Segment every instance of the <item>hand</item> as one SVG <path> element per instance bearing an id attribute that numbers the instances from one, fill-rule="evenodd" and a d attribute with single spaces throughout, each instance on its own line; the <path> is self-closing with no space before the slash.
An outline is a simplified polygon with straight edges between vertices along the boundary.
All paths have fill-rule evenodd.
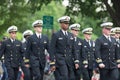
<path id="1" fill-rule="evenodd" d="M 100 63 L 99 66 L 100 68 L 104 68 L 106 66 L 102 63 Z"/>
<path id="2" fill-rule="evenodd" d="M 51 70 L 52 72 L 56 70 L 56 67 L 55 66 L 51 66 L 50 72 Z"/>
<path id="3" fill-rule="evenodd" d="M 29 64 L 25 64 L 25 67 L 29 68 L 31 66 Z"/>
<path id="4" fill-rule="evenodd" d="M 88 66 L 89 65 L 85 65 L 84 68 L 87 68 Z"/>
<path id="5" fill-rule="evenodd" d="M 79 68 L 79 64 L 75 64 L 75 69 L 78 69 Z"/>
<path id="6" fill-rule="evenodd" d="M 120 68 L 120 64 L 116 65 L 119 67 L 117 68 Z"/>

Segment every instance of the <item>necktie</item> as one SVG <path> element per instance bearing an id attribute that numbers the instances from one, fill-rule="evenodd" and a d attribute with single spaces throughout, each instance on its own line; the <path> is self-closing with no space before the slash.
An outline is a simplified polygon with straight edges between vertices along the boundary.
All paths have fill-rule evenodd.
<path id="1" fill-rule="evenodd" d="M 41 39 L 41 35 L 40 34 L 38 38 Z"/>
<path id="2" fill-rule="evenodd" d="M 67 32 L 65 30 L 65 36 L 67 36 Z"/>
<path id="3" fill-rule="evenodd" d="M 16 42 L 14 41 L 16 40 L 12 39 L 12 43 Z"/>
<path id="4" fill-rule="evenodd" d="M 89 39 L 88 43 L 89 41 L 89 45 L 91 48 L 91 43 Z"/>
<path id="5" fill-rule="evenodd" d="M 108 40 L 111 42 L 110 36 L 109 38 L 108 36 Z"/>

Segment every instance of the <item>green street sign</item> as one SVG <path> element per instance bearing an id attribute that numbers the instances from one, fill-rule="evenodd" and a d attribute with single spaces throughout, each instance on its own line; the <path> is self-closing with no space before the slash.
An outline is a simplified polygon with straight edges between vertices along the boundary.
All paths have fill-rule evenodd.
<path id="1" fill-rule="evenodd" d="M 53 16 L 43 16 L 43 28 L 49 29 L 53 29 Z"/>

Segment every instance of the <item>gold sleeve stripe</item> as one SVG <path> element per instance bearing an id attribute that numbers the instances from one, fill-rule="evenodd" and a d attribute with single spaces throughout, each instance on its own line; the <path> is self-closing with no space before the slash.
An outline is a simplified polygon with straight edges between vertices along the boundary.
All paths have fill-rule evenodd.
<path id="1" fill-rule="evenodd" d="M 56 63 L 54 62 L 50 62 L 51 65 Z"/>

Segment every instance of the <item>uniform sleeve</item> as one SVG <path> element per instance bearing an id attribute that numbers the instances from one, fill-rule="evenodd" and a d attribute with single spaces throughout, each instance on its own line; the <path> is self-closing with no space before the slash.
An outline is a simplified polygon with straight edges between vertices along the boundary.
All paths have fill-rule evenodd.
<path id="1" fill-rule="evenodd" d="M 21 43 L 21 51 L 22 57 L 25 57 L 25 50 L 24 50 L 22 42 Z"/>
<path id="2" fill-rule="evenodd" d="M 54 65 L 55 63 L 55 57 L 56 47 L 57 35 L 56 37 L 55 33 L 53 33 L 50 43 L 49 51 L 51 63 L 49 64 Z"/>
<path id="3" fill-rule="evenodd" d="M 49 53 L 49 40 L 47 36 L 46 39 L 47 41 L 46 48 Z"/>
<path id="4" fill-rule="evenodd" d="M 115 51 L 115 57 L 117 61 L 118 64 L 120 64 L 120 44 L 116 44 Z"/>
<path id="5" fill-rule="evenodd" d="M 0 51 L 0 59 L 1 59 L 4 53 L 5 49 L 5 42 L 4 40 L 1 44 Z"/>
<path id="6" fill-rule="evenodd" d="M 95 43 L 95 57 L 96 61 L 98 64 L 102 63 L 101 54 L 100 50 L 101 46 L 101 43 L 99 39 L 97 39 Z"/>
<path id="7" fill-rule="evenodd" d="M 79 53 L 80 55 L 78 48 L 77 49 L 77 44 L 74 39 L 73 46 L 73 53 L 74 61 L 75 63 L 79 63 Z"/>
<path id="8" fill-rule="evenodd" d="M 87 55 L 86 51 L 85 53 L 85 47 L 87 46 L 84 46 L 84 40 L 82 43 L 82 54 L 81 52 L 82 56 L 82 60 L 84 65 L 88 64 Z"/>
<path id="9" fill-rule="evenodd" d="M 27 54 L 26 49 L 25 43 L 22 43 L 23 56 L 24 63 L 27 64 L 29 63 L 29 60 L 26 54 Z"/>
<path id="10" fill-rule="evenodd" d="M 26 56 L 26 59 L 30 59 L 30 54 L 32 53 L 31 48 L 31 43 L 32 45 L 30 38 L 30 36 L 27 40 L 26 47 L 26 54 L 25 52 Z"/>

